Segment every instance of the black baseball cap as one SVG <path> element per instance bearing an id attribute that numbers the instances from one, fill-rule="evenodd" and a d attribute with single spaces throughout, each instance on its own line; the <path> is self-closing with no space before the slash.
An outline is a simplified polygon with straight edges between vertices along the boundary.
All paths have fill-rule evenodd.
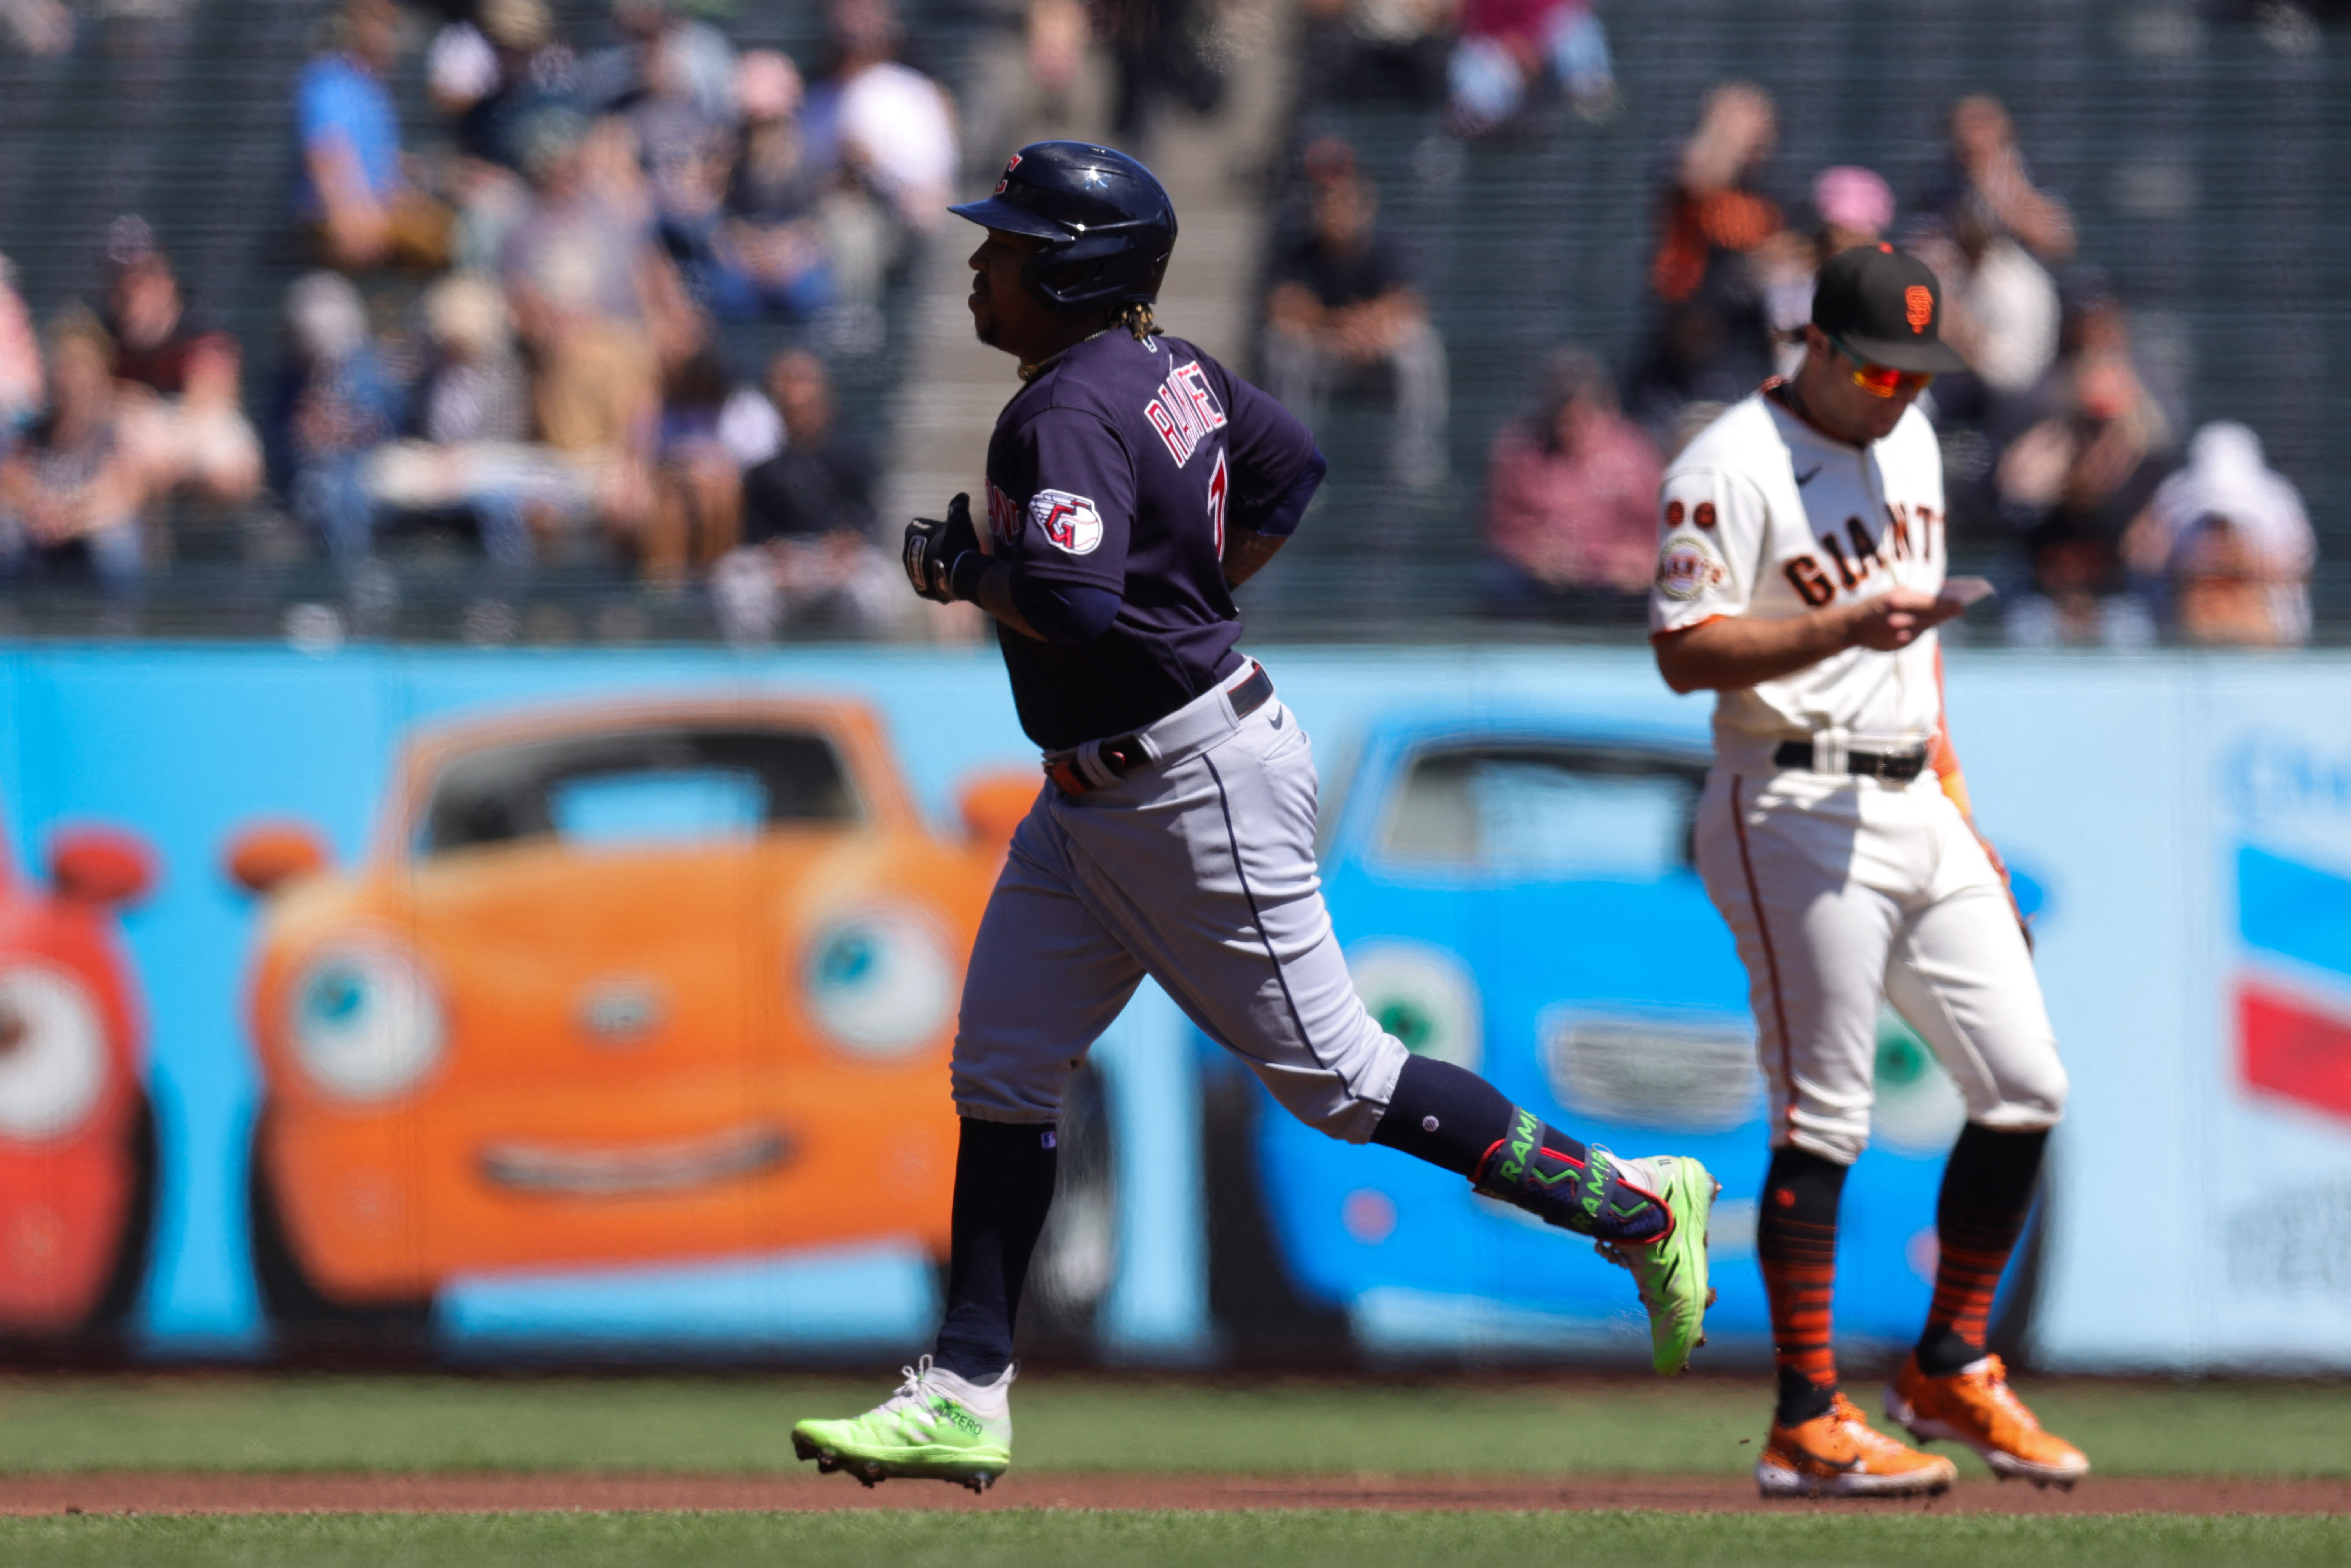
<path id="1" fill-rule="evenodd" d="M 1882 242 L 1849 248 L 1827 261 L 1817 275 L 1811 323 L 1868 363 L 1910 372 L 1957 373 L 1969 369 L 1962 356 L 1940 340 L 1941 304 L 1939 285 L 1932 270 L 1916 257 Z"/>

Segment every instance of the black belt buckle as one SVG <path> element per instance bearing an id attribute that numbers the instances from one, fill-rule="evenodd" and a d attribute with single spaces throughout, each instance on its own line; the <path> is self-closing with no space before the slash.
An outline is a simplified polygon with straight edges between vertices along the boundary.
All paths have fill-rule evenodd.
<path id="1" fill-rule="evenodd" d="M 1097 754 L 1102 768 L 1113 777 L 1122 779 L 1147 760 L 1148 755 L 1138 732 L 1132 732 L 1097 743 Z M 1042 759 L 1043 771 L 1051 781 L 1071 796 L 1081 795 L 1102 787 L 1086 777 L 1080 764 L 1077 750 Z"/>
<path id="2" fill-rule="evenodd" d="M 1924 748 L 1912 752 L 1888 753 L 1847 750 L 1845 772 L 1852 776 L 1875 778 L 1887 782 L 1907 783 L 1917 778 L 1926 767 L 1928 753 Z M 1773 752 L 1773 761 L 1778 767 L 1817 771 L 1815 746 L 1810 741 L 1792 740 L 1782 743 Z"/>
<path id="3" fill-rule="evenodd" d="M 1927 756 L 1923 751 L 1901 754 L 1866 753 L 1873 776 L 1886 781 L 1904 783 L 1916 779 L 1924 769 Z M 1857 765 L 1855 770 L 1858 773 L 1861 769 Z M 1862 759 L 1855 758 L 1856 764 Z"/>
<path id="4" fill-rule="evenodd" d="M 1143 744 L 1139 732 L 1131 732 L 1099 743 L 1098 753 L 1102 767 L 1115 777 L 1122 778 L 1148 759 L 1148 754 Z"/>

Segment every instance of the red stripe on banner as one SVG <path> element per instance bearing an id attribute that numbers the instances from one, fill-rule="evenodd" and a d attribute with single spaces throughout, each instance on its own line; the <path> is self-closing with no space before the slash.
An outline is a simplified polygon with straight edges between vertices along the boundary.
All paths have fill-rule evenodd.
<path id="1" fill-rule="evenodd" d="M 2351 1023 L 2319 1011 L 2310 1004 L 2250 980 L 2240 979 L 2238 989 L 2240 1068 L 2247 1084 L 2338 1116 L 2351 1117 Z"/>

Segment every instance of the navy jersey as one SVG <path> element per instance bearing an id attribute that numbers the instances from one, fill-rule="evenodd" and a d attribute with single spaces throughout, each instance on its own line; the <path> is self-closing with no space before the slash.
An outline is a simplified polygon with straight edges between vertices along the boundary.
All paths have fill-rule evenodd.
<path id="1" fill-rule="evenodd" d="M 1143 342 L 1115 328 L 1072 347 L 1032 380 L 1004 409 L 989 444 L 984 549 L 1017 564 L 1029 584 L 1108 591 L 1121 601 L 1107 632 L 1088 643 L 1043 643 L 1001 625 L 999 636 L 1023 729 L 1049 750 L 1139 728 L 1184 705 L 1239 667 L 1239 623 L 1221 565 L 1227 526 L 1260 528 L 1321 464 L 1310 432 L 1267 393 L 1241 380 L 1190 343 L 1163 335 Z"/>

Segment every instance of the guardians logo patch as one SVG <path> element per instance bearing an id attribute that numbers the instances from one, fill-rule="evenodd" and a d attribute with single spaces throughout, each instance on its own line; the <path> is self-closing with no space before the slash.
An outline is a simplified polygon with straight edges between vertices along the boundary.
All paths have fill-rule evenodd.
<path id="1" fill-rule="evenodd" d="M 1079 556 L 1090 554 L 1099 547 L 1103 536 L 1103 523 L 1091 498 L 1061 490 L 1048 489 L 1038 492 L 1029 502 L 1029 519 L 1050 542 L 1065 553 Z"/>

